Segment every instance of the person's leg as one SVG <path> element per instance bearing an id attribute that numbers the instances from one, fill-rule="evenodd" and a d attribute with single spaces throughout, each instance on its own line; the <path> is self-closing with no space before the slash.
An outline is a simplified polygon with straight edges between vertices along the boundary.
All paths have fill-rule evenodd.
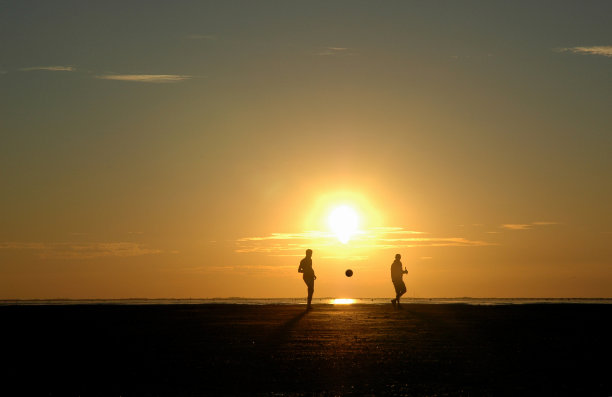
<path id="1" fill-rule="evenodd" d="M 307 286 L 308 295 L 307 300 L 307 307 L 309 308 L 311 307 L 311 303 L 314 290 L 314 278 L 305 278 L 304 280 Z"/>
<path id="2" fill-rule="evenodd" d="M 309 287 L 308 289 L 308 293 L 307 306 L 310 307 L 311 307 L 312 297 L 313 296 L 314 288 L 313 287 Z"/>
<path id="3" fill-rule="evenodd" d="M 399 305 L 400 302 L 400 297 L 404 294 L 405 294 L 407 290 L 404 282 L 403 281 L 399 283 L 398 282 L 398 286 L 396 300 Z"/>
<path id="4" fill-rule="evenodd" d="M 391 303 L 394 305 L 398 303 L 399 301 L 399 287 L 397 283 L 395 282 L 393 282 L 394 287 L 396 294 L 396 298 L 391 300 Z"/>

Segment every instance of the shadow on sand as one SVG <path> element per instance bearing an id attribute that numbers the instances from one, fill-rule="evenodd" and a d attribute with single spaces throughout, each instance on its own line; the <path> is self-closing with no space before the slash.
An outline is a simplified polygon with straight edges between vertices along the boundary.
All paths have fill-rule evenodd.
<path id="1" fill-rule="evenodd" d="M 282 324 L 277 328 L 268 336 L 264 342 L 262 347 L 271 351 L 276 351 L 282 346 L 289 340 L 291 335 L 291 331 L 295 328 L 301 319 L 307 314 L 308 314 L 308 310 L 304 310 L 299 313 Z"/>

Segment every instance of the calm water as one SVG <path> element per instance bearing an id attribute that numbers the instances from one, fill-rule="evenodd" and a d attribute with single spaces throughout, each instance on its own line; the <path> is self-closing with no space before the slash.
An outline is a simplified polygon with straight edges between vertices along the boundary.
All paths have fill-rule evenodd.
<path id="1" fill-rule="evenodd" d="M 214 298 L 210 299 L 117 299 L 105 300 L 101 299 L 81 300 L 56 299 L 52 300 L 0 300 L 0 305 L 64 305 L 87 304 L 93 305 L 100 304 L 132 305 L 197 304 L 231 304 L 254 305 L 279 305 L 302 304 L 306 303 L 304 298 L 285 298 L 263 299 L 239 298 Z M 482 298 L 406 298 L 401 301 L 406 304 L 412 303 L 427 304 L 458 304 L 481 305 L 504 305 L 546 303 L 554 304 L 563 303 L 590 304 L 612 304 L 612 298 Z M 378 305 L 390 303 L 390 298 L 357 298 L 353 299 L 331 298 L 313 298 L 313 304 L 369 304 Z"/>

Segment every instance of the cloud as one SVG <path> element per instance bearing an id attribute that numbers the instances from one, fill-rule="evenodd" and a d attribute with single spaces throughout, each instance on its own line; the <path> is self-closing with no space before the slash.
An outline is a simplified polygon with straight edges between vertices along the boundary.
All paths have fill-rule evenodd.
<path id="1" fill-rule="evenodd" d="M 377 227 L 372 229 L 373 232 L 378 232 L 386 234 L 426 234 L 425 232 L 421 232 L 417 231 L 407 230 L 400 227 Z"/>
<path id="2" fill-rule="evenodd" d="M 535 226 L 543 226 L 558 225 L 561 223 L 549 221 L 536 221 L 538 222 L 534 222 L 527 224 L 504 224 L 499 227 L 510 230 L 527 230 L 531 229 Z"/>
<path id="3" fill-rule="evenodd" d="M 575 54 L 586 55 L 596 55 L 608 57 L 612 57 L 612 46 L 580 46 L 574 47 L 561 48 L 556 51 L 561 52 L 570 52 Z"/>
<path id="4" fill-rule="evenodd" d="M 503 228 L 511 230 L 525 230 L 530 229 L 532 225 L 530 224 L 504 224 L 500 227 Z"/>
<path id="5" fill-rule="evenodd" d="M 400 244 L 390 244 L 389 248 L 396 246 L 412 247 L 419 246 L 479 246 L 490 245 L 492 244 L 481 241 L 471 240 L 460 237 L 448 237 L 446 238 L 413 238 L 391 239 L 380 239 L 380 241 L 391 243 L 402 243 Z"/>
<path id="6" fill-rule="evenodd" d="M 145 248 L 143 245 L 129 242 L 118 242 L 102 243 L 98 242 L 86 243 L 41 243 L 37 242 L 31 243 L 9 242 L 0 242 L 0 250 L 18 250 L 35 252 L 41 259 L 90 259 L 104 257 L 130 257 L 162 253 L 162 251 L 154 249 Z"/>
<path id="7" fill-rule="evenodd" d="M 354 260 L 365 260 L 368 256 L 363 252 L 356 252 L 360 250 L 376 250 L 421 247 L 472 247 L 496 245 L 485 241 L 473 240 L 461 237 L 432 237 L 423 232 L 408 230 L 398 227 L 389 227 L 387 228 L 375 228 L 355 233 L 351 238 L 349 245 L 352 250 L 351 254 L 336 256 L 336 253 L 331 256 L 324 254 L 325 257 L 335 257 Z M 324 250 L 331 249 L 335 251 L 337 247 L 342 247 L 338 240 L 336 235 L 330 232 L 314 231 L 308 231 L 299 233 L 273 233 L 267 236 L 255 237 L 247 237 L 236 240 L 237 247 L 234 252 L 243 253 L 263 253 L 273 256 L 300 256 L 306 248 L 315 247 Z"/>
<path id="8" fill-rule="evenodd" d="M 326 47 L 325 49 L 317 53 L 316 54 L 316 55 L 323 56 L 346 56 L 355 55 L 355 54 L 349 51 L 349 48 L 343 47 Z"/>
<path id="9" fill-rule="evenodd" d="M 96 75 L 95 78 L 105 80 L 110 80 L 131 82 L 150 83 L 173 83 L 191 79 L 193 76 L 185 75 L 161 74 L 107 74 L 103 75 Z"/>
<path id="10" fill-rule="evenodd" d="M 72 66 L 39 66 L 35 67 L 31 67 L 23 68 L 19 69 L 22 71 L 67 71 L 71 72 L 76 70 L 77 69 Z"/>

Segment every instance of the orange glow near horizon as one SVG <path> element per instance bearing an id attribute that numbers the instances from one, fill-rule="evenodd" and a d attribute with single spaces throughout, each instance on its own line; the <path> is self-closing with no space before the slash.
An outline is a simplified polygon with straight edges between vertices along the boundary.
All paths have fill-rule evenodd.
<path id="1" fill-rule="evenodd" d="M 476 11 L 458 2 L 396 2 L 389 4 L 343 1 L 333 13 L 325 1 L 305 6 L 296 2 L 189 2 L 188 6 L 168 2 L 150 7 L 140 16 L 138 6 L 126 6 L 119 13 L 111 2 L 99 2 L 94 13 L 87 7 L 50 7 L 34 15 L 18 1 L 0 5 L 3 60 L 0 64 L 2 134 L 0 216 L 0 299 L 262 298 L 303 298 L 308 291 L 298 267 L 309 248 L 316 278 L 314 298 L 331 305 L 332 297 L 389 298 L 396 296 L 389 270 L 396 254 L 401 254 L 407 296 L 421 298 L 449 297 L 500 298 L 612 298 L 612 183 L 610 96 L 612 49 L 612 25 L 601 16 L 612 13 L 612 4 L 579 7 L 580 19 L 575 19 L 576 7 L 547 7 L 548 18 L 540 19 L 541 7 L 495 2 Z M 513 39 L 517 26 L 526 26 L 531 45 Z M 564 40 L 571 25 L 573 48 Z M 82 26 L 85 39 L 72 33 Z M 91 51 L 91 43 L 101 44 L 100 51 Z"/>

